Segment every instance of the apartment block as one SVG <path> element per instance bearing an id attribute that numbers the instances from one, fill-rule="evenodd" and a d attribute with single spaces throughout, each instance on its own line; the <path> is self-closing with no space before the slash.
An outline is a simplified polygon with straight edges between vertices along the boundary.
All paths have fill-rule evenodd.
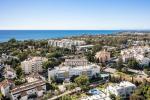
<path id="1" fill-rule="evenodd" d="M 44 61 L 47 61 L 47 59 L 42 57 L 32 57 L 34 58 L 29 58 L 22 62 L 21 63 L 21 67 L 25 74 L 35 73 L 38 72 L 42 72 L 43 71 L 42 64 Z"/>

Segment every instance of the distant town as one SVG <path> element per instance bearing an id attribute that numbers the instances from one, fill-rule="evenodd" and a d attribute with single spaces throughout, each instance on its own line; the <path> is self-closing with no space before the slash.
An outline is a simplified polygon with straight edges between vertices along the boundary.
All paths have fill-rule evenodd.
<path id="1" fill-rule="evenodd" d="M 87 35 L 77 36 L 62 38 L 53 39 L 33 40 L 26 40 L 20 41 L 13 38 L 6 42 L 1 42 L 0 45 L 0 100 L 149 100 L 150 96 L 150 31 L 125 31 L 123 32 L 119 32 L 115 34 L 101 35 Z"/>

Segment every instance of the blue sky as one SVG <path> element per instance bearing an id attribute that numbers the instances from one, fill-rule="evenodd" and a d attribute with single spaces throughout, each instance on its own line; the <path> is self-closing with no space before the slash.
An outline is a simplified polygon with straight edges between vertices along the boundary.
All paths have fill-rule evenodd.
<path id="1" fill-rule="evenodd" d="M 55 30 L 60 29 L 60 30 L 67 29 L 74 30 L 78 29 L 80 30 L 84 29 L 93 30 L 104 30 L 108 29 L 112 30 L 121 29 L 150 29 L 150 0 L 0 0 L 0 29 L 51 29 Z"/>

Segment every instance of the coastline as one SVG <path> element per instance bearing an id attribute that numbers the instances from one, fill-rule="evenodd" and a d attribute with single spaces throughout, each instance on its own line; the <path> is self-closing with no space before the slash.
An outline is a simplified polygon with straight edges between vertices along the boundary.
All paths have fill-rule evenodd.
<path id="1" fill-rule="evenodd" d="M 89 36 L 93 35 L 91 36 L 100 35 L 106 35 L 115 34 L 119 32 L 121 32 L 121 30 L 0 30 L 0 43 L 2 42 L 6 42 L 10 39 L 14 38 L 21 41 L 28 40 L 36 40 L 51 39 L 64 38 L 80 36 Z"/>
<path id="2" fill-rule="evenodd" d="M 132 35 L 136 33 L 137 34 L 142 33 L 144 34 L 148 32 L 149 34 L 150 32 L 150 31 L 146 30 L 0 30 L 0 43 L 5 42 L 6 42 L 11 39 L 14 38 L 17 40 L 21 41 L 28 40 L 38 40 L 55 39 L 67 38 L 76 37 L 90 36 L 94 36 L 111 35 L 119 35 L 119 34 L 123 35 L 123 33 L 125 33 L 124 35 L 128 34 L 132 34 Z"/>

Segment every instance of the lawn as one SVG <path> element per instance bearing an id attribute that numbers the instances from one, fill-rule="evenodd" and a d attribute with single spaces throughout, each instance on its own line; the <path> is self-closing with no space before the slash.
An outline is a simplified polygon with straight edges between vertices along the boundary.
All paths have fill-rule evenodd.
<path id="1" fill-rule="evenodd" d="M 124 76 L 124 75 L 127 76 L 132 76 L 137 74 L 129 71 L 125 72 L 127 73 L 123 72 L 116 72 L 116 74 Z"/>
<path id="2" fill-rule="evenodd" d="M 83 97 L 86 97 L 87 96 L 86 93 L 77 93 L 72 95 L 71 94 L 71 99 L 74 100 L 78 100 Z"/>

